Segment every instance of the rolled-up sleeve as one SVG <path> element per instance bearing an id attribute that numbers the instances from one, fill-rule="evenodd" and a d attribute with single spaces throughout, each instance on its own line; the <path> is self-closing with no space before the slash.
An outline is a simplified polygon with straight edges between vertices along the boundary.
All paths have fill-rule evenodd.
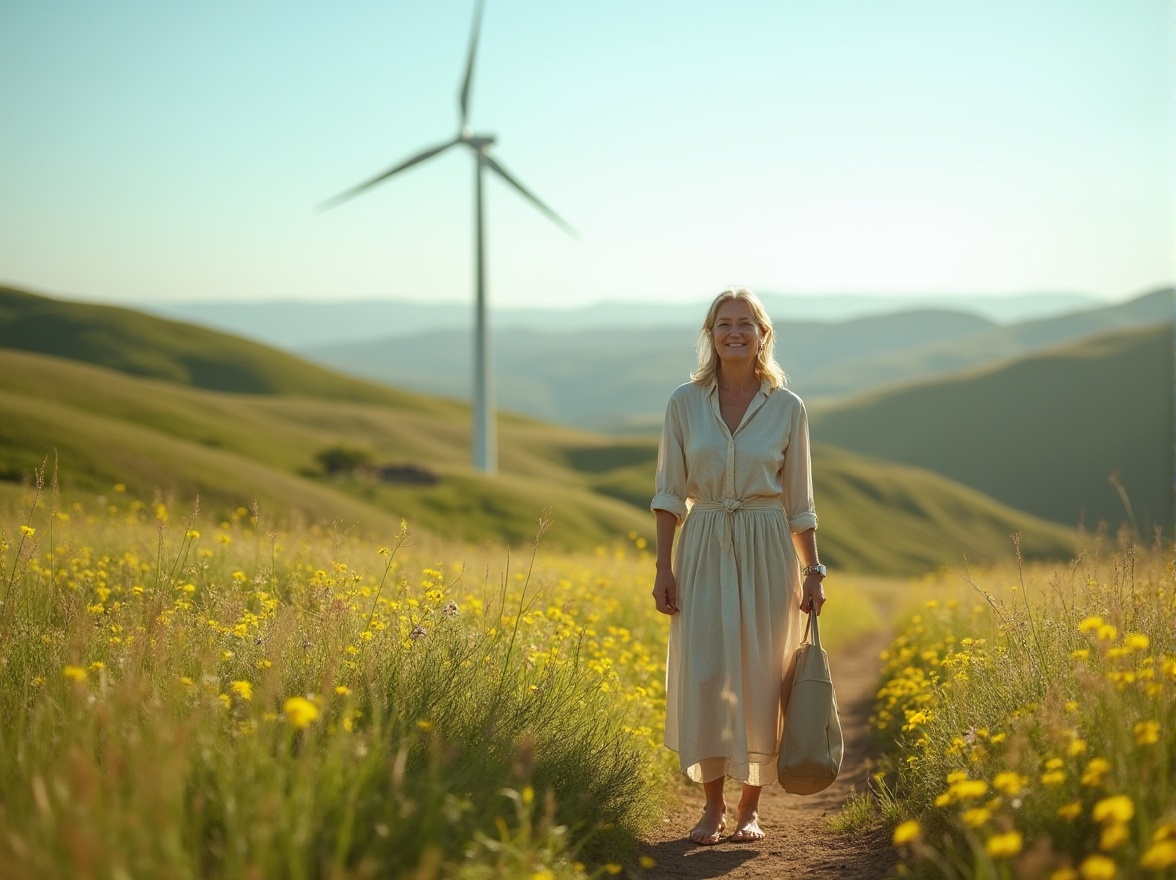
<path id="1" fill-rule="evenodd" d="M 803 404 L 799 403 L 793 409 L 788 443 L 781 475 L 785 514 L 792 532 L 796 533 L 817 527 L 818 519 L 815 509 L 811 471 L 810 444 L 807 413 Z"/>
<path id="2" fill-rule="evenodd" d="M 674 514 L 680 524 L 687 514 L 687 476 L 685 460 L 683 415 L 678 397 L 674 395 L 669 401 L 659 443 L 658 461 L 655 482 L 655 494 L 650 506 L 652 511 L 665 510 Z"/>

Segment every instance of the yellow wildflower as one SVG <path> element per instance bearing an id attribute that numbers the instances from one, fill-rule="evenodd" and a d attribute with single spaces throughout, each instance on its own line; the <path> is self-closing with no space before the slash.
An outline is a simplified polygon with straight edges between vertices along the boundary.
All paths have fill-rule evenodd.
<path id="1" fill-rule="evenodd" d="M 1135 815 L 1134 803 L 1128 795 L 1116 795 L 1097 802 L 1094 806 L 1092 814 L 1095 821 L 1101 823 L 1111 822 L 1120 823 L 1129 822 Z"/>
<path id="2" fill-rule="evenodd" d="M 1080 738 L 1075 738 L 1070 743 L 1067 749 L 1067 753 L 1072 757 L 1079 755 L 1086 750 L 1087 744 L 1085 740 Z"/>
<path id="3" fill-rule="evenodd" d="M 1152 871 L 1159 871 L 1176 864 L 1176 840 L 1161 840 L 1150 847 L 1141 857 L 1139 866 Z"/>
<path id="4" fill-rule="evenodd" d="M 911 843 L 919 839 L 921 835 L 921 828 L 917 820 L 907 820 L 896 827 L 893 836 L 893 844 L 899 846 Z"/>
<path id="5" fill-rule="evenodd" d="M 351 689 L 345 685 L 338 685 L 335 689 L 335 693 L 341 696 L 347 696 L 351 694 Z"/>
<path id="6" fill-rule="evenodd" d="M 1066 778 L 1065 772 L 1061 770 L 1054 770 L 1042 774 L 1040 780 L 1043 785 L 1050 786 L 1055 786 L 1063 784 Z"/>
<path id="7" fill-rule="evenodd" d="M 35 534 L 35 528 L 31 527 L 27 525 L 21 525 L 20 530 L 21 534 L 26 537 L 33 537 Z"/>
<path id="8" fill-rule="evenodd" d="M 997 858 L 1014 856 L 1021 851 L 1023 844 L 1023 838 L 1021 833 L 1017 831 L 1012 831 L 995 835 L 989 838 L 986 844 L 986 851 L 989 855 Z"/>
<path id="9" fill-rule="evenodd" d="M 988 784 L 983 780 L 962 780 L 953 785 L 951 791 L 956 798 L 963 800 L 970 798 L 978 798 L 983 796 L 988 790 Z"/>
<path id="10" fill-rule="evenodd" d="M 288 720 L 295 728 L 304 729 L 316 720 L 319 716 L 319 711 L 313 702 L 301 696 L 295 696 L 286 700 L 283 706 L 283 710 Z"/>
<path id="11" fill-rule="evenodd" d="M 1072 821 L 1082 814 L 1082 806 L 1081 802 L 1070 802 L 1059 807 L 1057 810 L 1058 815 L 1068 821 Z"/>
<path id="12" fill-rule="evenodd" d="M 1149 647 L 1150 643 L 1149 637 L 1145 634 L 1141 633 L 1126 633 L 1124 636 L 1124 646 L 1133 650 L 1145 650 Z"/>
<path id="13" fill-rule="evenodd" d="M 995 776 L 993 783 L 994 788 L 1010 797 L 1014 797 L 1021 793 L 1028 785 L 1029 779 L 1015 772 L 1007 771 L 1002 771 Z"/>
<path id="14" fill-rule="evenodd" d="M 1127 824 L 1115 822 L 1104 827 L 1100 835 L 1100 840 L 1099 847 L 1104 851 L 1110 851 L 1116 849 L 1129 839 L 1129 830 Z"/>
<path id="15" fill-rule="evenodd" d="M 618 875 L 623 872 L 623 867 L 619 864 L 615 863 L 609 863 L 605 865 L 605 871 L 610 875 Z"/>
<path id="16" fill-rule="evenodd" d="M 991 811 L 985 807 L 980 807 L 967 810 L 960 816 L 965 825 L 974 828 L 980 827 L 987 823 L 991 817 Z"/>
<path id="17" fill-rule="evenodd" d="M 1049 880 L 1078 880 L 1079 875 L 1072 867 L 1063 867 L 1056 870 L 1050 874 Z"/>
<path id="18" fill-rule="evenodd" d="M 656 859 L 647 855 L 642 855 L 639 859 L 639 865 L 644 869 L 649 870 L 656 866 Z"/>
<path id="19" fill-rule="evenodd" d="M 1079 623 L 1078 629 L 1083 632 L 1088 632 L 1098 630 L 1104 623 L 1103 619 L 1098 616 L 1089 616 Z"/>
<path id="20" fill-rule="evenodd" d="M 248 701 L 252 699 L 253 693 L 252 684 L 246 680 L 241 680 L 237 681 L 233 681 L 231 685 L 231 690 L 244 701 Z"/>
<path id="21" fill-rule="evenodd" d="M 1099 641 L 1113 641 L 1117 638 L 1118 632 L 1115 626 L 1109 624 L 1105 624 L 1098 628 L 1097 637 Z"/>
<path id="22" fill-rule="evenodd" d="M 1134 734 L 1136 743 L 1140 745 L 1150 745 L 1158 743 L 1160 726 L 1158 722 L 1149 720 L 1138 722 L 1134 725 Z"/>
<path id="23" fill-rule="evenodd" d="M 1081 778 L 1081 785 L 1090 787 L 1102 785 L 1103 776 L 1110 770 L 1109 762 L 1104 758 L 1096 757 L 1089 762 Z"/>
<path id="24" fill-rule="evenodd" d="M 80 666 L 66 665 L 63 670 L 63 676 L 68 680 L 76 682 L 81 682 L 85 680 L 87 676 L 86 669 Z"/>
<path id="25" fill-rule="evenodd" d="M 1115 862 L 1105 856 L 1099 855 L 1091 855 L 1084 860 L 1079 867 L 1079 872 L 1082 880 L 1113 880 L 1116 876 L 1116 867 Z"/>

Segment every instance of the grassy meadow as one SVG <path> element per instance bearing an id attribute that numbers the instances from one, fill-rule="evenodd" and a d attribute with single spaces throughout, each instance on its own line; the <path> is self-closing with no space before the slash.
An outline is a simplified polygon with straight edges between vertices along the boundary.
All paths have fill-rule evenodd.
<path id="1" fill-rule="evenodd" d="M 520 877 L 529 880 L 644 873 L 632 847 L 679 784 L 672 755 L 660 745 L 667 624 L 649 600 L 653 557 L 638 534 L 586 552 L 547 552 L 536 516 L 536 540 L 526 552 L 447 542 L 399 525 L 375 542 L 327 525 L 276 526 L 267 510 L 241 508 L 222 518 L 199 509 L 140 498 L 120 484 L 87 502 L 63 502 L 50 485 L 30 485 L 0 516 L 0 809 L 0 876 L 139 877 Z M 832 648 L 878 622 L 870 596 L 843 583 L 825 628 Z"/>
<path id="2" fill-rule="evenodd" d="M 1041 878 L 1073 880 L 1176 876 L 1176 591 L 1171 545 L 1143 547 L 1126 538 L 1118 544 L 1095 538 L 1070 566 L 1027 566 L 928 579 L 917 592 L 923 603 L 909 613 L 884 658 L 884 677 L 872 719 L 887 754 L 876 782 L 887 819 L 896 826 L 893 840 L 905 853 L 901 876 L 948 878 Z"/>

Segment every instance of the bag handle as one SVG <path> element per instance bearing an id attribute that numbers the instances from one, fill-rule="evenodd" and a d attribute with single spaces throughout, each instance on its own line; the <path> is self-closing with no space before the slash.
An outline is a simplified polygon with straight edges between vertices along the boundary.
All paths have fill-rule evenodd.
<path id="1" fill-rule="evenodd" d="M 807 641 L 812 645 L 819 648 L 821 647 L 818 620 L 819 617 L 815 610 L 809 610 L 804 636 L 802 642 Z"/>

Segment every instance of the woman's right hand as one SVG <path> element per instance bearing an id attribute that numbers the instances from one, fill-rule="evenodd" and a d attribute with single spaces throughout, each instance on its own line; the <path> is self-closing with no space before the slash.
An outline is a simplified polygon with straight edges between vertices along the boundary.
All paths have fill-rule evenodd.
<path id="1" fill-rule="evenodd" d="M 677 604 L 677 588 L 676 579 L 672 571 L 668 568 L 658 568 L 652 593 L 655 600 L 657 610 L 663 614 L 672 615 L 677 614 L 679 610 Z"/>

